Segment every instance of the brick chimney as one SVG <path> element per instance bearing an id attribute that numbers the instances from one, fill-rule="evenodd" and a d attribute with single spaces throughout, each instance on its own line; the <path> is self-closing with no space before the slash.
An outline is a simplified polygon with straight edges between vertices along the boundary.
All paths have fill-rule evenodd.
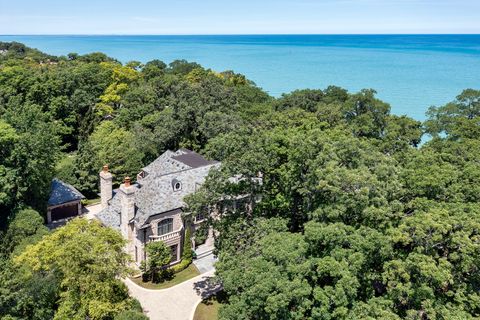
<path id="1" fill-rule="evenodd" d="M 125 177 L 123 185 L 122 183 L 120 187 L 121 207 L 121 221 L 120 228 L 122 233 L 127 239 L 130 237 L 129 232 L 129 222 L 134 218 L 135 214 L 135 195 L 136 187 L 131 184 L 131 180 L 129 177 Z"/>
<path id="2" fill-rule="evenodd" d="M 112 175 L 109 171 L 108 165 L 104 165 L 102 170 L 99 175 L 100 177 L 100 186 L 101 204 L 102 208 L 106 208 L 108 206 L 108 202 L 112 197 L 112 183 L 113 179 Z"/>

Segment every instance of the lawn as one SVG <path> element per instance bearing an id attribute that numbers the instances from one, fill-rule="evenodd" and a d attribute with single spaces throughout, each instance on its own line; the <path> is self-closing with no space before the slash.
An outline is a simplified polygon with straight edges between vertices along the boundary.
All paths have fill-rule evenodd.
<path id="1" fill-rule="evenodd" d="M 100 203 L 101 201 L 101 199 L 100 198 L 96 198 L 94 199 L 84 199 L 81 201 L 82 205 L 86 206 Z"/>
<path id="2" fill-rule="evenodd" d="M 209 298 L 202 301 L 196 308 L 193 320 L 218 320 L 218 312 L 219 308 L 226 300 L 225 294 L 222 291 L 214 295 Z"/>
<path id="3" fill-rule="evenodd" d="M 142 277 L 132 278 L 131 279 L 133 282 L 142 287 L 149 289 L 163 289 L 171 287 L 181 283 L 194 277 L 200 275 L 200 273 L 193 263 L 185 269 L 175 274 L 173 278 L 169 280 L 158 283 L 146 282 L 142 282 Z"/>

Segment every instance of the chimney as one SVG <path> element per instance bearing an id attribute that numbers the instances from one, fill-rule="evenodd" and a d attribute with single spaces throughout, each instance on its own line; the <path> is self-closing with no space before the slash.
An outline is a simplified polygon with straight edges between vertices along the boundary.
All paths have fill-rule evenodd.
<path id="1" fill-rule="evenodd" d="M 136 187 L 131 184 L 131 180 L 129 177 L 125 177 L 123 185 L 122 183 L 120 187 L 120 192 L 119 196 L 121 197 L 121 218 L 120 222 L 121 222 L 120 228 L 122 233 L 127 239 L 129 236 L 128 230 L 130 221 L 134 218 L 135 214 L 135 195 Z"/>
<path id="2" fill-rule="evenodd" d="M 99 175 L 100 175 L 100 187 L 101 203 L 101 207 L 105 209 L 108 205 L 108 201 L 112 198 L 112 183 L 113 179 L 112 175 L 109 171 L 108 165 L 104 165 L 102 170 Z"/>

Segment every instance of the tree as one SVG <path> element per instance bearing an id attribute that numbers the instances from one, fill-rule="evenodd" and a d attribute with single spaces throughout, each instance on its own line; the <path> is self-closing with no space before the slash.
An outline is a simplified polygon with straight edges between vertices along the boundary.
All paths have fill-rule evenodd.
<path id="1" fill-rule="evenodd" d="M 0 119 L 0 208 L 2 208 L 2 212 L 0 216 L 0 229 L 5 226 L 9 213 L 9 211 L 13 206 L 16 199 L 14 192 L 15 192 L 15 172 L 14 163 L 12 157 L 13 151 L 15 147 L 15 143 L 18 141 L 19 137 L 14 129 L 4 121 Z"/>
<path id="2" fill-rule="evenodd" d="M 456 100 L 440 107 L 430 107 L 427 113 L 428 119 L 425 123 L 427 133 L 431 134 L 435 138 L 439 138 L 443 133 L 449 139 L 455 140 L 469 138 L 477 140 L 480 135 L 480 126 L 478 122 L 480 117 L 480 90 L 466 89 L 461 94 L 456 97 Z"/>
<path id="3" fill-rule="evenodd" d="M 29 276 L 25 268 L 14 265 L 11 258 L 23 252 L 27 246 L 37 243 L 44 236 L 48 234 L 48 230 L 43 223 L 43 219 L 38 212 L 31 209 L 23 209 L 13 214 L 6 232 L 3 236 L 0 234 L 1 245 L 0 254 L 0 302 L 0 314 L 5 317 L 9 316 L 14 319 L 35 319 L 41 320 L 47 318 L 52 318 L 55 311 L 58 297 L 59 280 L 55 275 L 49 274 L 36 274 Z"/>
<path id="4" fill-rule="evenodd" d="M 39 213 L 32 209 L 23 209 L 14 213 L 13 218 L 10 222 L 6 233 L 3 238 L 3 250 L 7 253 L 12 253 L 15 249 L 18 254 L 25 249 L 27 245 L 38 242 L 41 238 L 49 233 L 48 228 L 44 226 L 44 219 Z"/>
<path id="5" fill-rule="evenodd" d="M 146 269 L 146 273 L 150 278 L 152 282 L 158 282 L 161 278 L 161 271 L 169 264 L 172 259 L 171 249 L 165 245 L 164 241 L 155 241 L 147 244 L 146 248 L 147 256 Z"/>
<path id="6" fill-rule="evenodd" d="M 375 97 L 376 91 L 372 89 L 363 89 L 358 93 L 351 95 L 344 105 L 345 118 L 352 128 L 355 135 L 361 137 L 378 138 L 383 135 L 387 122 L 387 118 L 390 111 L 390 106 L 386 103 L 376 98 Z"/>
<path id="7" fill-rule="evenodd" d="M 183 247 L 182 260 L 187 260 L 191 261 L 193 257 L 193 253 L 191 239 L 191 232 L 189 227 L 187 227 L 185 233 L 185 238 Z"/>
<path id="8" fill-rule="evenodd" d="M 97 172 L 105 164 L 109 165 L 113 174 L 120 177 L 130 176 L 135 177 L 142 167 L 142 161 L 143 155 L 142 151 L 136 148 L 135 143 L 135 138 L 131 132 L 116 126 L 112 121 L 105 121 L 98 126 L 89 139 L 90 149 L 86 150 L 93 159 L 92 164 L 94 167 L 89 169 L 93 172 Z"/>
<path id="9" fill-rule="evenodd" d="M 124 251 L 125 240 L 118 232 L 111 229 L 105 228 L 95 221 L 90 222 L 84 219 L 74 219 L 66 225 L 58 229 L 53 233 L 44 237 L 41 241 L 28 248 L 14 260 L 17 265 L 26 267 L 32 277 L 38 274 L 50 275 L 60 278 L 60 296 L 58 308 L 55 314 L 55 319 L 84 319 L 88 317 L 92 319 L 110 319 L 120 311 L 128 308 L 128 293 L 126 287 L 119 279 L 127 274 L 128 269 L 129 257 Z"/>

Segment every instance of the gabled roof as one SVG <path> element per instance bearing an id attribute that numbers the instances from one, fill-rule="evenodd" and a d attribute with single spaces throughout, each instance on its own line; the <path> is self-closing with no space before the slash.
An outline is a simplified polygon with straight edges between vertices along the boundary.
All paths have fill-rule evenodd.
<path id="1" fill-rule="evenodd" d="M 62 204 L 83 199 L 85 198 L 79 191 L 69 184 L 55 178 L 52 180 L 50 197 L 48 201 L 48 206 L 53 206 Z"/>

